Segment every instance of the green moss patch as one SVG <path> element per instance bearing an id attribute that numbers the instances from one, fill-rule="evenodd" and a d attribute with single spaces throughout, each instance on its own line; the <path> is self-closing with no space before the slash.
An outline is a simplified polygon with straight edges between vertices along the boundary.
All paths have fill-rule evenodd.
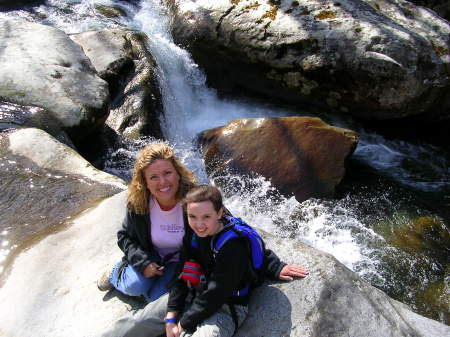
<path id="1" fill-rule="evenodd" d="M 272 19 L 270 20 L 274 20 L 276 18 L 278 9 L 274 7 L 267 11 L 266 12 L 262 17 L 262 19 L 267 18 Z"/>
<path id="2" fill-rule="evenodd" d="M 440 56 L 449 55 L 450 53 L 450 49 L 445 46 L 437 45 L 433 45 L 433 48 L 437 55 L 437 56 L 442 57 Z"/>
<path id="3" fill-rule="evenodd" d="M 394 230 L 391 235 L 389 241 L 391 244 L 405 251 L 412 253 L 420 253 L 424 250 L 438 244 L 444 246 L 450 246 L 450 235 L 445 226 L 440 219 L 434 216 L 422 216 L 420 217 L 411 219 Z"/>
<path id="4" fill-rule="evenodd" d="M 323 10 L 318 14 L 314 17 L 320 20 L 328 19 L 332 19 L 336 18 L 336 13 L 330 10 Z"/>
<path id="5" fill-rule="evenodd" d="M 96 11 L 100 13 L 102 15 L 108 18 L 112 18 L 123 17 L 127 16 L 127 15 L 124 9 L 119 6 L 115 5 L 107 6 L 109 5 L 95 5 L 95 7 Z"/>
<path id="6" fill-rule="evenodd" d="M 416 304 L 421 311 L 427 313 L 428 317 L 445 322 L 447 325 L 450 324 L 450 286 L 444 281 L 430 283 L 423 291 L 418 293 L 416 301 Z M 446 270 L 447 274 L 450 272 L 450 266 L 447 266 Z M 430 308 L 435 309 L 430 311 Z M 436 314 L 437 311 L 440 314 Z"/>
<path id="7" fill-rule="evenodd" d="M 255 2 L 250 4 L 244 7 L 244 10 L 248 10 L 256 8 L 257 8 L 261 5 L 258 2 L 258 1 Z"/>

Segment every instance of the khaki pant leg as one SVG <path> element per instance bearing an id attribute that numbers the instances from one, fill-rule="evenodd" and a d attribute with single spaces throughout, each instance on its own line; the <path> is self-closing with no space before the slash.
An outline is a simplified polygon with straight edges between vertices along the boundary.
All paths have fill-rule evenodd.
<path id="1" fill-rule="evenodd" d="M 228 305 L 224 305 L 219 311 L 211 316 L 199 325 L 195 331 L 192 334 L 184 332 L 182 333 L 181 337 L 230 337 L 234 335 L 235 331 L 235 325 L 230 311 Z M 243 323 L 248 313 L 248 306 L 235 305 L 235 309 L 237 314 L 239 327 Z"/>
<path id="2" fill-rule="evenodd" d="M 121 318 L 112 325 L 108 331 L 103 334 L 102 337 L 157 337 L 165 334 L 165 326 L 164 319 L 167 310 L 168 294 L 166 294 L 156 300 L 146 305 L 145 307 L 134 314 L 127 315 Z"/>

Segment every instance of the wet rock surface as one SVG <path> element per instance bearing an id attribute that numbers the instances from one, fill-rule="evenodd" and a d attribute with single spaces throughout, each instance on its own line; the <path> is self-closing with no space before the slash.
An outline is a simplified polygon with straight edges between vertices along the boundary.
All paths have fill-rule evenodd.
<path id="1" fill-rule="evenodd" d="M 3 261 L 8 255 L 37 235 L 50 230 L 59 225 L 100 201 L 121 191 L 126 188 L 124 182 L 120 179 L 100 171 L 93 167 L 72 149 L 64 145 L 43 131 L 38 129 L 27 128 L 0 133 L 0 188 L 2 192 L 0 196 L 0 204 L 2 211 L 2 216 L 0 220 L 0 232 L 5 234 L 1 237 L 8 243 L 2 246 L 0 254 Z"/>

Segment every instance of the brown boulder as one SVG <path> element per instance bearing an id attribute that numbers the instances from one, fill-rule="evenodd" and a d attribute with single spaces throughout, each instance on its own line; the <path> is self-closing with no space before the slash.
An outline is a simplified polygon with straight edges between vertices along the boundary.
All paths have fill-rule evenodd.
<path id="1" fill-rule="evenodd" d="M 235 120 L 224 126 L 205 131 L 199 136 L 199 142 L 202 148 L 207 169 L 209 174 L 223 174 L 227 169 L 234 173 L 247 174 L 257 174 L 271 180 L 272 184 L 281 192 L 288 195 L 294 194 L 297 200 L 302 201 L 312 197 L 320 197 L 332 194 L 343 177 L 345 172 L 344 163 L 346 158 L 353 153 L 358 141 L 358 134 L 351 130 L 334 127 L 327 124 L 318 118 L 304 117 L 282 117 L 278 118 L 260 118 Z"/>

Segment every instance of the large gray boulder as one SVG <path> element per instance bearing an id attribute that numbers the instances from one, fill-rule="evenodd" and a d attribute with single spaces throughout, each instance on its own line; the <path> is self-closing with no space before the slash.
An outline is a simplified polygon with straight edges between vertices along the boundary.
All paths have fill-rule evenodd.
<path id="1" fill-rule="evenodd" d="M 2 247 L 3 252 L 8 249 L 11 258 L 11 253 L 38 234 L 49 231 L 98 202 L 119 192 L 123 191 L 126 187 L 125 183 L 120 179 L 96 169 L 71 148 L 59 142 L 54 138 L 40 129 L 24 128 L 7 132 L 0 133 L 0 207 L 2 216 L 0 218 L 0 230 L 6 243 Z"/>
<path id="2" fill-rule="evenodd" d="M 303 279 L 288 283 L 271 284 L 256 290 L 249 306 L 249 316 L 235 337 L 281 336 L 302 337 L 379 337 L 383 336 L 396 337 L 432 337 L 447 336 L 450 332 L 450 327 L 414 313 L 404 304 L 390 298 L 383 292 L 367 283 L 332 256 L 301 243 L 292 240 L 276 238 L 269 235 L 263 235 L 268 247 L 276 252 L 285 261 L 306 266 L 311 274 Z"/>
<path id="3" fill-rule="evenodd" d="M 106 294 L 97 290 L 96 281 L 106 267 L 120 258 L 122 254 L 116 244 L 116 234 L 125 212 L 125 192 L 104 201 L 92 209 L 71 220 L 65 230 L 47 236 L 17 257 L 13 270 L 0 291 L 0 335 L 7 337 L 23 337 L 34 336 L 57 337 L 99 336 L 120 316 L 134 312 L 138 307 L 138 303 L 126 297 L 117 297 L 118 293 L 114 291 Z M 265 284 L 255 292 L 250 304 L 250 314 L 236 336 L 257 337 L 277 337 L 281 336 L 302 337 L 386 337 L 442 337 L 450 334 L 448 326 L 415 314 L 405 306 L 365 282 L 330 255 L 311 248 L 297 241 L 278 238 L 265 234 L 265 241 L 283 260 L 305 266 L 309 269 L 310 275 L 304 279 L 286 283 Z"/>
<path id="4" fill-rule="evenodd" d="M 238 90 L 242 87 L 277 98 L 323 105 L 367 119 L 390 119 L 420 115 L 424 121 L 433 121 L 450 117 L 450 24 L 432 11 L 403 0 L 349 0 L 335 1 L 307 0 L 303 1 L 207 0 L 189 1 L 171 0 L 171 11 L 173 18 L 172 31 L 177 42 L 187 45 L 195 60 L 204 67 L 211 85 Z"/>
<path id="5" fill-rule="evenodd" d="M 159 117 L 163 110 L 161 96 L 156 74 L 157 65 L 147 46 L 147 36 L 141 32 L 120 30 L 103 30 L 99 31 L 92 31 L 71 35 L 72 39 L 81 46 L 91 61 L 99 75 L 109 83 L 112 99 L 110 114 L 106 122 L 111 128 L 127 137 L 134 138 L 150 135 L 157 137 L 161 136 Z"/>
<path id="6" fill-rule="evenodd" d="M 33 336 L 48 337 L 76 337 L 83 336 L 90 337 L 97 336 L 118 317 L 128 313 L 131 308 L 129 304 L 116 297 L 107 296 L 96 288 L 96 281 L 106 267 L 121 258 L 121 253 L 116 244 L 116 234 L 124 215 L 125 193 L 121 193 L 102 202 L 97 206 L 74 219 L 67 219 L 66 228 L 42 239 L 30 249 L 24 251 L 16 258 L 13 269 L 0 291 L 0 336 L 5 337 L 29 337 Z"/>
<path id="7" fill-rule="evenodd" d="M 62 31 L 51 27 L 21 20 L 0 20 L 0 66 L 2 70 L 0 74 L 0 99 L 12 103 L 35 106 L 43 108 L 57 121 L 76 138 L 81 138 L 99 125 L 103 123 L 107 116 L 109 95 L 107 82 L 98 77 L 88 58 L 84 54 L 81 48 L 75 43 Z"/>

